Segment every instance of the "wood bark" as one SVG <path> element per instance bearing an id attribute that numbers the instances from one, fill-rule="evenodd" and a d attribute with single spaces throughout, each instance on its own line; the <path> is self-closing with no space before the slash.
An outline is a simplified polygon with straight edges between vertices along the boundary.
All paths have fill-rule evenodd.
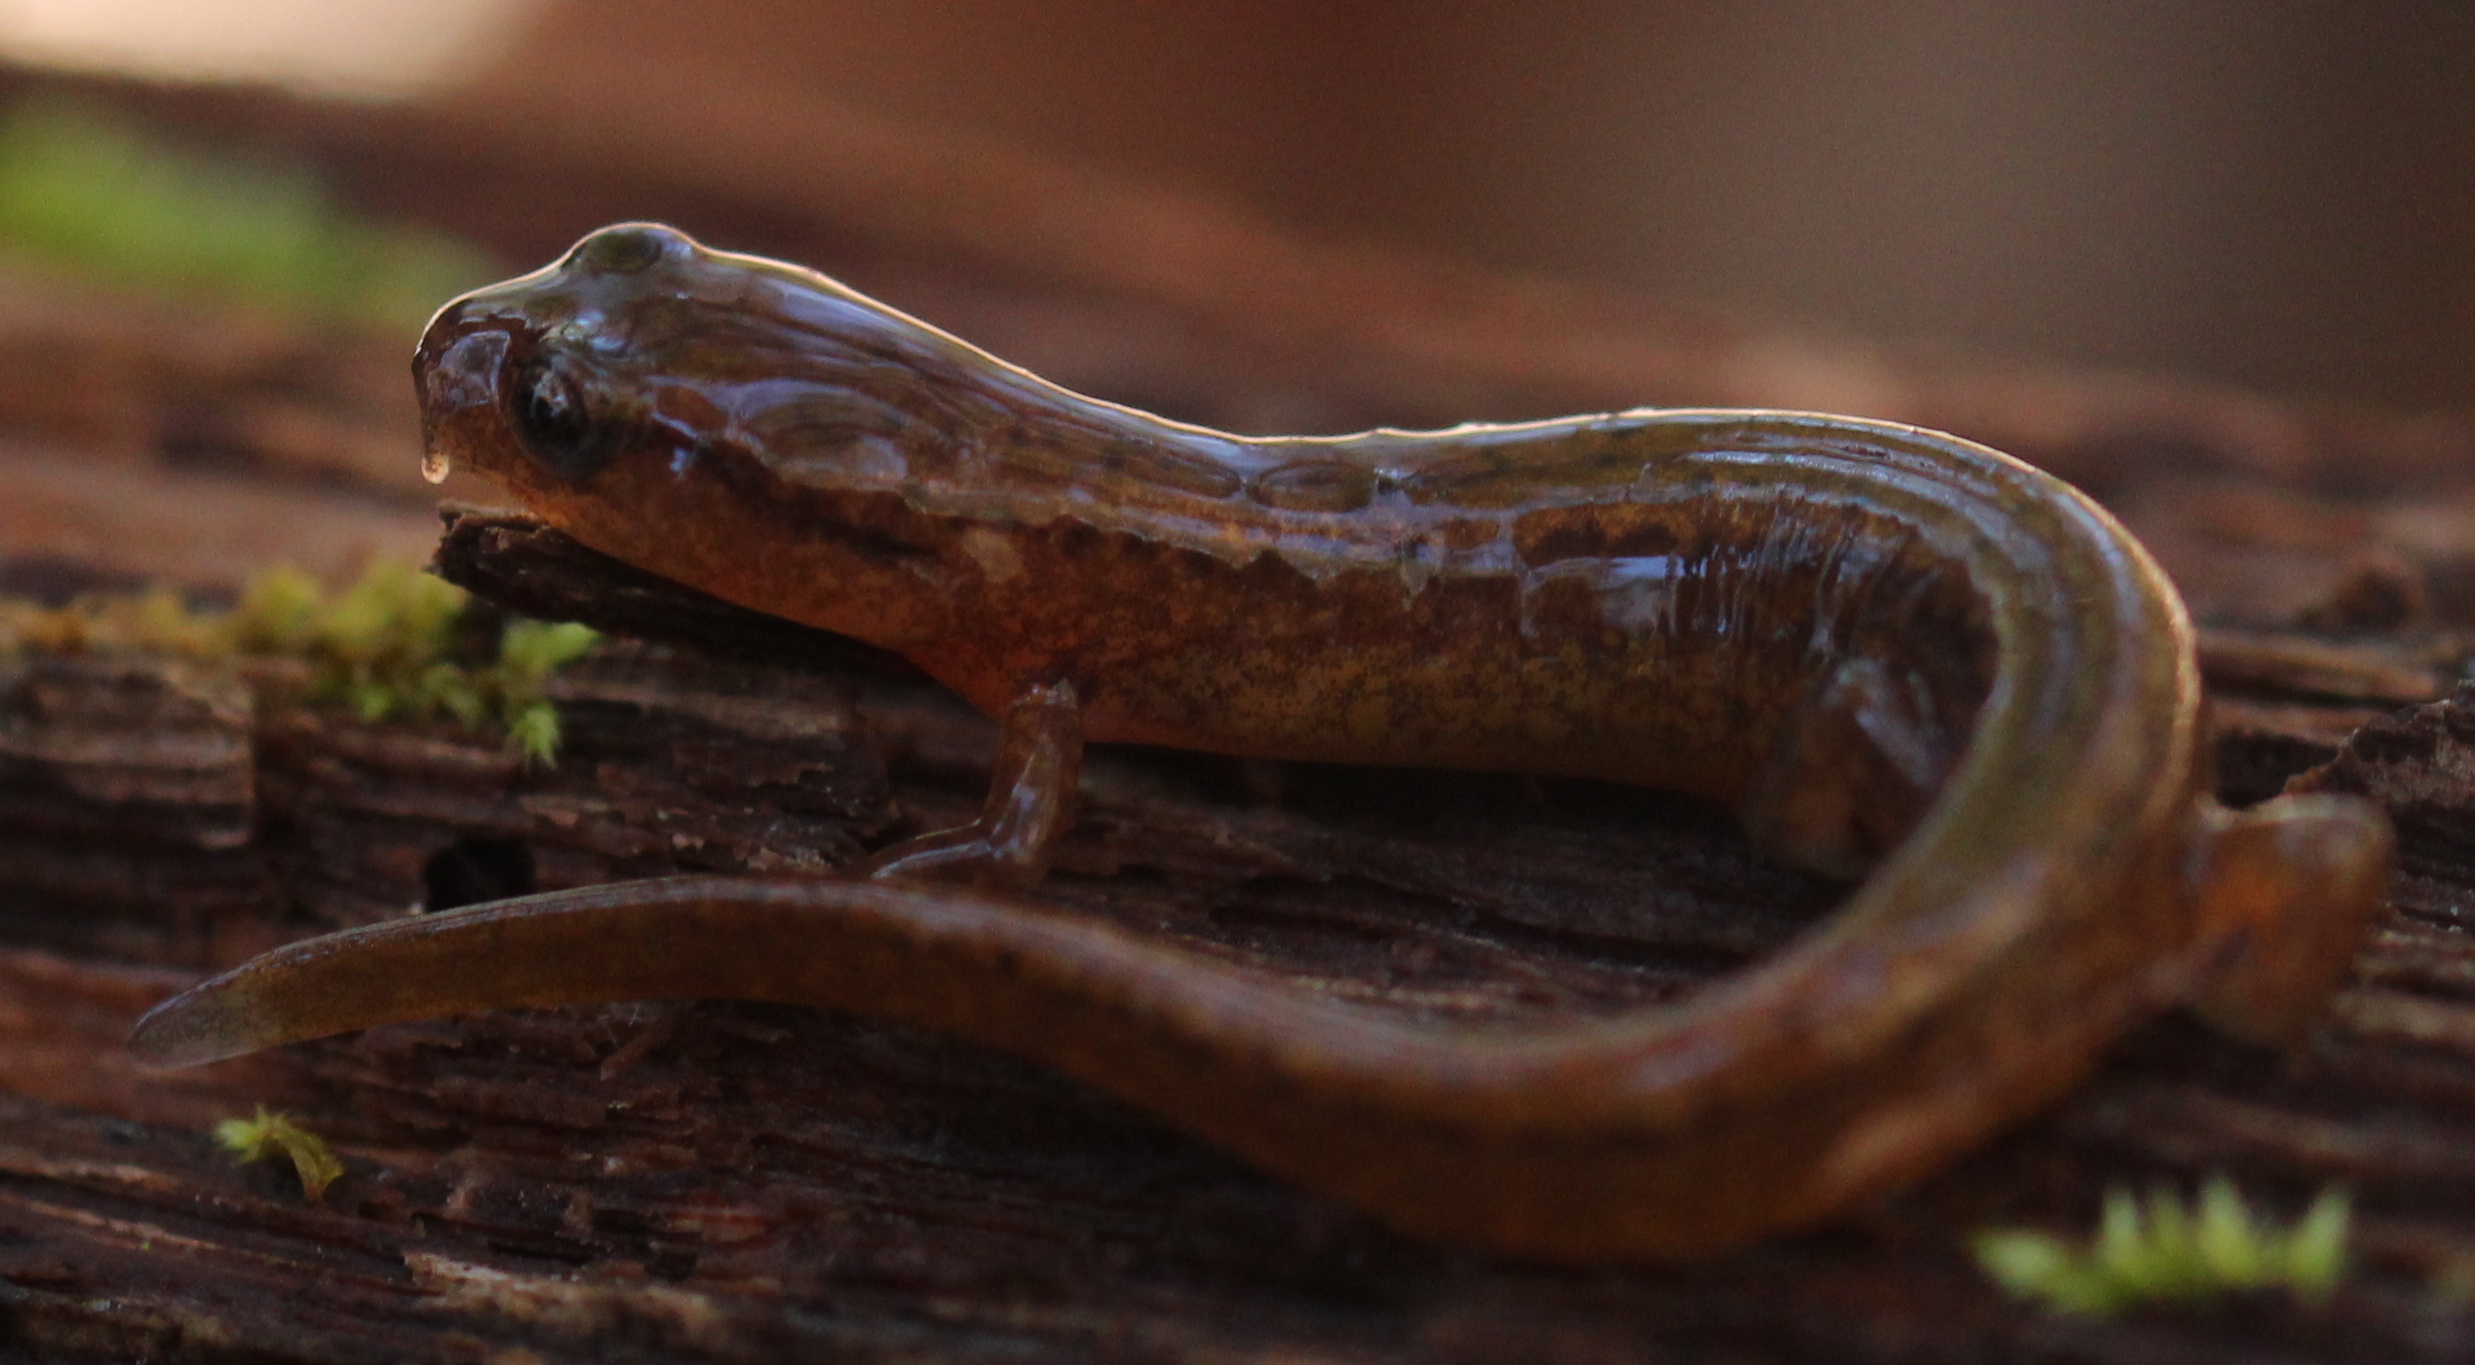
<path id="1" fill-rule="evenodd" d="M 0 663 L 0 1339 L 22 1358 L 254 1360 L 1247 1359 L 1576 1362 L 1647 1358 L 2051 1360 L 2461 1358 L 2475 1341 L 2475 694 L 2457 693 L 2475 614 L 2475 427 L 2440 419 L 2362 418 L 2167 383 L 1920 360 L 1705 329 L 1546 287 L 1294 243 L 1244 222 L 1209 219 L 1137 274 L 1065 252 L 1053 231 L 1019 253 L 930 214 L 871 229 L 872 184 L 816 172 L 793 200 L 722 202 L 717 219 L 780 224 L 778 249 L 840 251 L 915 296 L 954 302 L 953 324 L 1117 397 L 1169 391 L 1183 416 L 1418 421 L 1650 400 L 1799 403 L 1829 391 L 2005 444 L 2088 484 L 2156 549 L 2201 616 L 2224 792 L 2250 801 L 2297 781 L 2382 799 L 2405 835 L 2392 913 L 2303 1045 L 2266 1053 L 2169 1017 L 2127 1039 L 2089 1086 L 1958 1167 L 1823 1232 L 1688 1266 L 1555 1270 L 1401 1238 L 1035 1066 L 897 1025 L 744 1002 L 629 1003 L 402 1025 L 165 1077 L 134 1072 L 119 1039 L 146 1004 L 209 969 L 291 936 L 511 892 L 686 870 L 812 871 L 977 806 L 993 728 L 894 660 L 686 594 L 505 513 L 460 511 L 437 541 L 404 398 L 374 381 L 402 348 L 27 284 L 0 313 L 0 351 L 54 366 L 0 370 L 0 588 L 45 596 L 159 581 L 211 600 L 252 562 L 436 549 L 441 572 L 513 610 L 583 619 L 623 637 L 558 679 L 568 744 L 557 768 L 526 769 L 494 737 L 279 703 L 246 672 L 155 658 L 26 652 Z M 1675 996 L 1770 951 L 1831 910 L 1845 889 L 1761 863 L 1721 815 L 1649 792 L 1524 778 L 1394 773 L 1103 750 L 1048 900 L 1413 1016 L 1518 1019 L 1604 1012 Z M 2105 1191 L 2222 1172 L 2285 1214 L 2331 1183 L 2355 1193 L 2357 1271 L 2318 1309 L 2275 1296 L 2072 1320 L 2006 1299 L 1968 1259 L 1967 1235 L 1997 1223 L 2086 1230 Z M 403 173 L 396 196 L 493 241 L 525 239 L 458 189 L 525 179 L 539 218 L 712 192 L 691 172 L 462 141 L 416 114 L 325 116 L 261 97 L 105 90 L 234 136 Z M 317 1202 L 280 1166 L 235 1166 L 207 1130 L 266 1102 L 336 1142 L 348 1172 Z M 1196 283 L 1232 262 L 1316 288 L 1246 291 Z M 1064 217 L 1109 213 L 1115 189 L 1055 205 Z"/>

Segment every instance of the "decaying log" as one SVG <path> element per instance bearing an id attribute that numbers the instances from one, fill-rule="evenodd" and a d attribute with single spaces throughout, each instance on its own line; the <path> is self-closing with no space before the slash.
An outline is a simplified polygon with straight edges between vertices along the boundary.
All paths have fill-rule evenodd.
<path id="1" fill-rule="evenodd" d="M 2086 478 L 2158 552 L 2201 616 L 2224 793 L 2246 801 L 2301 783 L 2373 794 L 2397 811 L 2407 842 L 2392 915 L 2306 1043 L 2289 1054 L 2240 1047 L 2173 1017 L 2135 1034 L 2082 1092 L 1951 1171 L 1822 1232 L 1697 1265 L 1562 1272 L 1400 1238 L 1035 1066 L 895 1025 L 745 1002 L 629 1003 L 402 1025 L 164 1077 L 135 1073 L 119 1041 L 142 1008 L 209 968 L 303 933 L 512 892 L 687 869 L 813 871 L 977 805 L 993 727 L 886 656 L 651 581 L 515 515 L 457 512 L 442 543 L 411 469 L 412 432 L 352 396 L 395 352 L 343 337 L 265 341 L 329 356 L 270 390 L 261 362 L 218 369 L 219 321 L 24 305 L 48 346 L 142 398 L 169 373 L 220 414 L 213 460 L 155 419 L 108 424 L 0 379 L 0 589 L 46 596 L 160 580 L 212 599 L 260 557 L 341 570 L 362 547 L 437 555 L 442 573 L 515 611 L 585 619 L 619 637 L 555 680 L 567 738 L 556 768 L 528 768 L 493 736 L 299 706 L 251 671 L 157 658 L 23 653 L 0 662 L 0 1358 L 358 1360 L 1241 1359 L 1575 1362 L 1633 1358 L 2179 1360 L 2461 1358 L 2475 1337 L 2475 793 L 2466 780 L 2475 698 L 2457 691 L 2475 625 L 2475 477 L 2465 423 L 2366 422 L 2162 383 L 2014 374 L 1775 345 L 1535 288 L 1321 252 L 1206 221 L 1136 278 L 1050 234 L 1008 263 L 1002 223 L 965 241 L 922 208 L 894 240 L 853 225 L 874 200 L 836 181 L 828 144 L 795 204 L 722 199 L 716 215 L 845 252 L 901 301 L 948 300 L 954 325 L 1114 397 L 1168 391 L 1184 416 L 1411 422 L 1643 400 L 1784 402 L 1885 394 Z M 1774 948 L 1831 910 L 1845 888 L 1761 863 L 1721 815 L 1656 794 L 1583 783 L 1258 764 L 1113 748 L 1092 760 L 1085 813 L 1042 899 L 1414 1017 L 1567 1018 L 1673 998 Z M 2318 1309 L 2277 1296 L 2080 1321 L 2006 1300 L 1968 1259 L 1966 1235 L 1994 1223 L 2085 1230 L 2105 1189 L 2221 1172 L 2285 1214 L 2333 1182 L 2356 1193 L 2358 1271 Z M 616 217 L 614 183 L 703 204 L 715 187 L 653 166 L 617 171 L 463 136 L 417 115 L 333 115 L 234 96 L 155 92 L 132 99 L 297 149 L 349 149 L 366 176 L 524 186 L 529 233 L 565 237 L 560 204 Z M 316 1202 L 278 1165 L 236 1166 L 206 1134 L 267 1102 L 338 1144 L 348 1172 Z M 1314 282 L 1301 330 L 1264 273 Z M 1063 203 L 1053 225 L 1124 202 Z"/>
<path id="2" fill-rule="evenodd" d="M 110 965 L 114 956 L 221 960 L 280 935 L 453 899 L 689 867 L 812 866 L 975 802 L 990 728 L 921 681 L 820 640 L 768 644 L 732 615 L 507 515 L 458 515 L 440 553 L 460 581 L 597 604 L 601 624 L 673 642 L 618 647 L 561 682 L 570 745 L 559 769 L 527 775 L 495 742 L 284 709 L 254 720 L 265 899 L 248 912 L 87 893 L 88 922 L 154 924 L 163 940 L 142 954 L 129 930 L 0 956 L 6 991 L 0 1206 L 17 1329 L 50 1350 L 379 1360 L 450 1331 L 551 1359 L 632 1351 L 724 1359 L 807 1352 L 1142 1356 L 1197 1350 L 1442 1359 L 1578 1359 L 1686 1341 L 1777 1355 L 2244 1353 L 2278 1341 L 2338 1357 L 2455 1337 L 2460 1318 L 2428 1288 L 2475 1248 L 2475 1163 L 2456 1151 L 2475 1100 L 2475 1031 L 2451 882 L 2447 813 L 2413 819 L 2399 915 L 2304 1052 L 2286 1059 L 2229 1045 L 2177 1020 L 2146 1031 L 2082 1095 L 1957 1171 L 1828 1232 L 1703 1266 L 1572 1275 L 1404 1241 L 1331 1202 L 1277 1185 L 1074 1084 L 1003 1057 L 884 1024 L 729 1003 L 516 1013 L 385 1029 L 166 1080 L 135 1077 L 115 1053 L 119 1029 L 179 976 Z M 1713 814 L 1621 788 L 1242 766 L 1135 751 L 1103 754 L 1052 900 L 1411 1013 L 1495 1019 L 1612 1009 L 1668 996 L 1775 945 L 1830 907 L 1837 888 L 1761 864 Z M 1992 1220 L 2081 1222 L 2103 1181 L 2213 1171 L 2289 1203 L 2333 1179 L 2357 1189 L 2368 1268 L 2324 1310 L 2269 1301 L 2235 1315 L 2156 1312 L 2096 1327 L 2009 1306 L 1966 1264 L 1958 1238 Z M 25 694 L 10 760 L 47 781 L 91 834 L 117 810 L 166 852 L 231 841 L 229 754 L 249 715 L 172 665 L 53 660 L 51 692 Z M 279 1170 L 231 1168 L 199 1130 L 262 1098 L 287 1104 L 345 1150 L 350 1172 L 315 1206 Z M 2328 644 L 2250 640 L 2234 655 L 2255 688 L 2374 701 L 2400 665 L 2361 641 L 2339 669 Z M 79 718 L 121 726 L 123 770 L 80 766 Z M 2371 731 L 2329 773 L 2386 752 Z M 2446 734 L 2454 701 L 2415 722 Z"/>

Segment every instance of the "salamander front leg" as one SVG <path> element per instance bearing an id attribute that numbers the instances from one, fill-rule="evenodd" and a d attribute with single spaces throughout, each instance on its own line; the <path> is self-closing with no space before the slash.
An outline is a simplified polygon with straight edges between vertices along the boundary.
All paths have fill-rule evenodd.
<path id="1" fill-rule="evenodd" d="M 2385 814 L 2374 804 L 2348 796 L 2293 794 L 2241 812 L 2212 811 L 2202 817 L 2212 824 L 2198 872 L 2202 928 L 2200 976 L 2189 1006 L 2219 1031 L 2251 1042 L 2284 1042 L 2294 1037 L 2348 974 L 2365 931 L 2385 906 L 2394 835 Z"/>
<path id="2" fill-rule="evenodd" d="M 1084 749 L 1079 703 L 1070 683 L 1034 686 L 1014 702 L 1003 719 L 1003 733 L 984 810 L 970 825 L 921 835 L 887 848 L 852 869 L 855 875 L 876 879 L 931 880 L 993 890 L 1023 890 L 1037 884 L 1047 872 L 1054 842 L 1071 826 Z"/>

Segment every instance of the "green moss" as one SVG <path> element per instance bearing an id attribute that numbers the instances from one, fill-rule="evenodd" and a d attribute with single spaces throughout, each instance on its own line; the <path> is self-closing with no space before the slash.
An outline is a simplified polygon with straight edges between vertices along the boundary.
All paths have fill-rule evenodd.
<path id="1" fill-rule="evenodd" d="M 464 591 L 406 564 L 381 563 L 332 598 L 308 575 L 279 566 L 253 578 L 230 613 L 195 612 L 169 592 L 88 598 L 55 610 L 0 599 L 0 647 L 57 651 L 167 653 L 195 659 L 288 658 L 307 664 L 306 699 L 347 708 L 367 721 L 452 719 L 471 728 L 500 727 L 527 763 L 553 764 L 559 743 L 559 714 L 543 693 L 553 671 L 583 654 L 599 637 L 576 624 L 507 620 L 492 639 L 476 639 L 474 607 Z"/>
<path id="2" fill-rule="evenodd" d="M 553 765 L 560 738 L 559 720 L 555 710 L 548 702 L 535 702 L 526 706 L 508 720 L 509 740 L 528 764 Z"/>
<path id="3" fill-rule="evenodd" d="M 408 227 L 367 223 L 338 208 L 320 180 L 306 167 L 249 160 L 167 140 L 97 105 L 38 100 L 22 103 L 0 120 L 0 252 L 114 284 L 192 295 L 342 323 L 394 330 L 416 328 L 442 301 L 502 274 L 482 252 L 453 238 Z"/>
<path id="4" fill-rule="evenodd" d="M 342 1163 L 325 1141 L 301 1126 L 290 1115 L 259 1106 L 252 1117 L 226 1120 L 215 1126 L 214 1139 L 243 1163 L 279 1156 L 289 1159 L 309 1200 L 321 1200 L 326 1189 L 346 1171 Z"/>
<path id="5" fill-rule="evenodd" d="M 2293 1227 L 2281 1228 L 2251 1212 L 2228 1177 L 2215 1174 L 2204 1183 L 2196 1206 L 2187 1206 L 2172 1189 L 2154 1189 L 2145 1201 L 2120 1187 L 2108 1192 L 2097 1235 L 2084 1247 L 2044 1232 L 2021 1229 L 1988 1230 L 1971 1239 L 1976 1258 L 1987 1274 L 2015 1297 L 2032 1298 L 2065 1312 L 2101 1317 L 2146 1302 L 2207 1300 L 2234 1290 L 2283 1289 L 2311 1302 L 2325 1298 L 2345 1272 L 2350 1205 L 2342 1191 L 2324 1192 Z"/>

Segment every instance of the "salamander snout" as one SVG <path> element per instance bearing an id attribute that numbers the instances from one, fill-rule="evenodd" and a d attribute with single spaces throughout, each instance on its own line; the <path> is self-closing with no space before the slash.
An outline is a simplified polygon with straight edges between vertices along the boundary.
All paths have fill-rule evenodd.
<path id="1" fill-rule="evenodd" d="M 425 451 L 421 470 L 432 483 L 444 482 L 454 462 L 461 428 L 477 415 L 495 411 L 500 377 L 508 352 L 510 335 L 503 327 L 475 325 L 478 310 L 469 296 L 447 305 L 431 320 L 411 367 L 422 410 Z"/>
<path id="2" fill-rule="evenodd" d="M 423 471 L 435 481 L 443 480 L 450 464 L 465 465 L 498 479 L 532 481 L 544 474 L 568 484 L 595 474 L 611 455 L 621 425 L 612 420 L 609 385 L 580 347 L 552 339 L 538 323 L 486 291 L 452 303 L 431 322 L 412 366 L 422 409 L 426 451 Z"/>

